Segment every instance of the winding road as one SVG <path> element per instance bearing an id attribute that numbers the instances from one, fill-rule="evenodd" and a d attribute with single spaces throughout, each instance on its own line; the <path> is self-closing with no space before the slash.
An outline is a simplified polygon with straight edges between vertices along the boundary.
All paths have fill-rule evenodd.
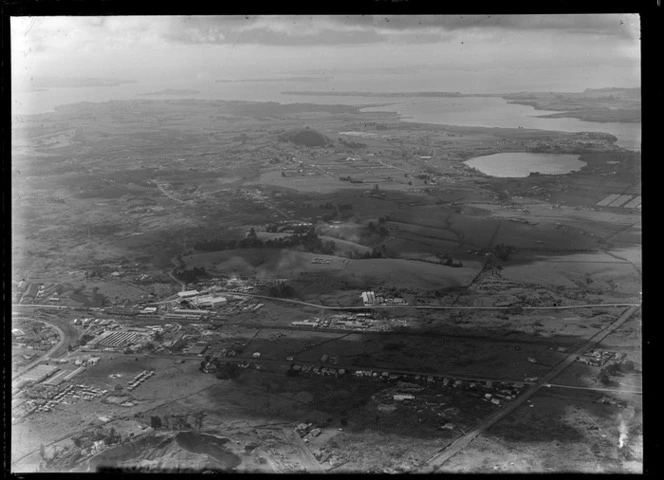
<path id="1" fill-rule="evenodd" d="M 54 328 L 58 333 L 60 339 L 59 342 L 41 356 L 34 360 L 12 375 L 12 380 L 16 379 L 32 368 L 39 364 L 41 362 L 48 359 L 66 344 L 69 344 L 71 337 L 62 330 L 59 326 L 52 322 L 44 319 L 38 319 L 30 317 L 25 317 L 25 319 L 39 321 L 47 324 Z"/>
<path id="2" fill-rule="evenodd" d="M 180 280 L 174 275 L 175 267 L 170 271 L 168 272 L 168 276 L 174 281 L 178 283 L 181 287 L 181 292 L 187 291 L 186 290 L 186 284 L 184 283 Z"/>

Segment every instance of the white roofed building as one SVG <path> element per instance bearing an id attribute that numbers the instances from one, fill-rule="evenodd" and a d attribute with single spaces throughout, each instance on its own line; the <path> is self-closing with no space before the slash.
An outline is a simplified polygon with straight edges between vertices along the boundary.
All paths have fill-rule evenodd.
<path id="1" fill-rule="evenodd" d="M 376 303 L 376 297 L 374 292 L 372 291 L 366 291 L 368 292 L 363 292 L 361 295 L 363 302 L 366 305 L 372 305 Z"/>
<path id="2" fill-rule="evenodd" d="M 227 304 L 227 300 L 225 297 L 209 295 L 202 295 L 192 299 L 192 301 L 197 307 L 206 306 L 212 307 Z"/>
<path id="3" fill-rule="evenodd" d="M 188 291 L 184 291 L 180 292 L 179 291 L 177 295 L 181 298 L 186 298 L 193 297 L 199 294 L 200 293 L 196 290 L 190 290 Z"/>

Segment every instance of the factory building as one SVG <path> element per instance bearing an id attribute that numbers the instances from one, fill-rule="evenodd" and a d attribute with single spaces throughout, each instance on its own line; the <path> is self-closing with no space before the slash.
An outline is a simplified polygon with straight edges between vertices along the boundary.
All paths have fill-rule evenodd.
<path id="1" fill-rule="evenodd" d="M 225 297 L 216 297 L 212 295 L 202 295 L 192 299 L 192 301 L 196 306 L 201 307 L 213 307 L 222 305 L 226 305 L 228 302 Z"/>
<path id="2" fill-rule="evenodd" d="M 374 292 L 372 291 L 362 292 L 361 297 L 364 304 L 365 305 L 372 305 L 376 303 L 376 297 Z"/>

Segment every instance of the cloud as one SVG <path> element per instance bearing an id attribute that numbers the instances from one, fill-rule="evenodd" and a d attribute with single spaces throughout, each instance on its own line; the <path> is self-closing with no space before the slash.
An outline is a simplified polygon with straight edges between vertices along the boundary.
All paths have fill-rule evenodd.
<path id="1" fill-rule="evenodd" d="M 362 26 L 390 31 L 417 30 L 426 30 L 430 32 L 452 32 L 465 29 L 487 29 L 520 31 L 527 30 L 555 30 L 566 32 L 593 34 L 631 38 L 638 38 L 639 20 L 637 15 L 603 14 L 575 14 L 559 15 L 550 14 L 546 15 L 414 15 L 392 16 L 331 16 L 331 20 L 339 24 Z"/>
<path id="2" fill-rule="evenodd" d="M 162 45 L 166 43 L 177 45 L 257 45 L 296 46 L 374 44 L 382 42 L 407 44 L 412 43 L 430 43 L 451 41 L 461 36 L 480 38 L 499 38 L 510 32 L 555 32 L 593 35 L 624 39 L 638 39 L 639 33 L 638 15 L 597 14 L 593 15 L 406 15 L 380 16 L 375 15 L 291 16 L 142 16 L 66 17 L 24 17 L 12 18 L 13 42 L 17 42 L 33 52 L 70 49 L 109 50 L 121 48 Z"/>
<path id="3" fill-rule="evenodd" d="M 638 15 L 600 14 L 581 14 L 577 15 L 397 15 L 387 16 L 370 15 L 300 16 L 240 16 L 208 17 L 182 17 L 170 23 L 170 30 L 163 35 L 165 39 L 185 43 L 232 43 L 283 45 L 361 44 L 388 41 L 411 43 L 422 43 L 449 40 L 453 34 L 465 31 L 470 32 L 488 31 L 498 35 L 506 32 L 541 31 L 609 36 L 633 39 L 639 37 Z"/>
<path id="4" fill-rule="evenodd" d="M 169 31 L 162 35 L 166 40 L 188 44 L 252 44 L 275 45 L 322 45 L 371 43 L 385 40 L 385 36 L 373 29 L 360 25 L 346 25 L 333 21 L 330 17 L 310 16 L 237 16 L 233 17 L 183 17 L 178 20 L 171 22 Z"/>

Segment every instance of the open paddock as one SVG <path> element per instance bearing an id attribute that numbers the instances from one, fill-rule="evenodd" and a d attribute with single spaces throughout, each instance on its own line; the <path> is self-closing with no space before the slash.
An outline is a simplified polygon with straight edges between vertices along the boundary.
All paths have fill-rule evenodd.
<path id="1" fill-rule="evenodd" d="M 503 264 L 502 277 L 509 280 L 526 282 L 543 285 L 601 289 L 602 294 L 609 296 L 616 295 L 626 295 L 631 296 L 638 295 L 642 288 L 642 282 L 641 275 L 630 263 L 613 258 L 603 253 L 596 254 L 543 256 L 538 257 L 533 255 L 523 258 L 521 254 L 517 254 L 509 261 Z"/>
<path id="2" fill-rule="evenodd" d="M 336 178 L 318 174 L 311 176 L 282 176 L 280 170 L 275 171 L 271 171 L 261 174 L 258 183 L 263 184 L 291 188 L 301 192 L 331 193 L 341 189 L 353 188 L 360 189 L 366 188 L 365 184 L 351 184 L 348 182 L 343 182 Z"/>
<path id="3" fill-rule="evenodd" d="M 350 260 L 340 257 L 283 249 L 235 249 L 229 250 L 203 253 L 184 256 L 183 260 L 187 268 L 204 267 L 208 270 L 223 273 L 234 272 L 241 275 L 254 275 L 258 278 L 284 278 L 288 276 L 297 275 L 302 272 L 335 271 L 344 267 Z M 316 257 L 331 259 L 331 264 L 316 264 L 311 261 Z"/>
<path id="4" fill-rule="evenodd" d="M 419 239 L 444 241 L 456 243 L 460 243 L 460 236 L 458 233 L 451 231 L 444 225 L 440 225 L 439 227 L 427 226 L 389 220 L 386 224 L 390 229 L 390 234 L 394 236 L 404 236 Z"/>
<path id="5" fill-rule="evenodd" d="M 325 272 L 336 279 L 367 283 L 371 285 L 394 285 L 428 289 L 445 288 L 467 285 L 477 274 L 481 265 L 477 264 L 458 268 L 451 268 L 443 265 L 400 259 L 370 259 L 354 260 L 343 258 L 290 250 L 262 249 L 237 249 L 224 251 L 198 254 L 182 257 L 188 268 L 203 267 L 207 270 L 226 273 L 233 272 L 242 275 L 249 275 L 258 278 L 295 278 L 302 273 Z M 322 264 L 312 263 L 313 257 L 330 258 L 331 264 Z"/>
<path id="6" fill-rule="evenodd" d="M 475 266 L 466 266 L 458 268 L 452 268 L 437 264 L 399 259 L 369 259 L 367 260 L 353 260 L 348 263 L 343 270 L 335 271 L 335 276 L 341 279 L 350 279 L 356 282 L 364 282 L 368 284 L 377 286 L 382 285 L 431 289 L 448 288 L 468 285 L 480 270 Z"/>
<path id="7" fill-rule="evenodd" d="M 321 355 L 339 356 L 339 365 L 349 366 L 357 368 L 370 368 L 380 371 L 393 369 L 426 373 L 435 373 L 486 378 L 505 378 L 517 381 L 522 380 L 524 375 L 533 376 L 541 375 L 564 358 L 565 354 L 549 349 L 546 345 L 499 342 L 495 343 L 489 338 L 482 339 L 444 338 L 438 337 L 356 334 L 352 334 L 342 338 L 318 345 L 295 355 L 295 359 L 300 362 L 320 364 Z M 528 357 L 535 357 L 539 363 L 528 362 Z"/>
<path id="8" fill-rule="evenodd" d="M 554 223 L 540 223 L 536 225 L 524 224 L 503 220 L 493 240 L 493 245 L 502 244 L 508 245 L 525 250 L 544 250 L 561 251 L 570 250 L 574 251 L 597 248 L 599 239 L 584 235 L 581 230 L 569 228 L 565 229 L 556 228 Z"/>

